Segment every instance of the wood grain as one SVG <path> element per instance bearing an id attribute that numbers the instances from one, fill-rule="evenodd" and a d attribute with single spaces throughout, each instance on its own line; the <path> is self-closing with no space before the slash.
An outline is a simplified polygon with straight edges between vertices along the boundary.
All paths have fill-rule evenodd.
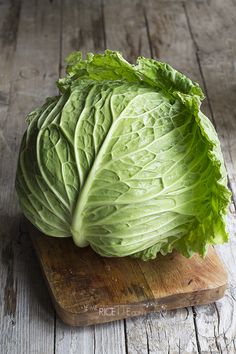
<path id="1" fill-rule="evenodd" d="M 84 56 L 89 52 L 93 52 L 105 50 L 104 22 L 102 4 L 100 0 L 79 0 L 74 2 L 70 0 L 65 0 L 62 4 L 62 21 L 61 46 L 62 50 L 61 57 L 61 66 L 62 70 L 60 74 L 64 72 L 65 57 L 69 55 L 73 51 L 80 50 Z M 73 11 L 70 10 L 73 6 Z"/>
<path id="2" fill-rule="evenodd" d="M 229 288 L 224 298 L 213 305 L 208 307 L 200 307 L 196 309 L 196 326 L 199 340 L 199 344 L 202 351 L 220 352 L 229 354 L 235 353 L 236 343 L 236 318 L 234 314 L 236 307 L 236 261 L 235 257 L 236 247 L 236 217 L 235 213 L 236 191 L 236 175 L 235 171 L 236 165 L 236 126 L 235 121 L 236 111 L 235 107 L 236 81 L 235 69 L 236 47 L 235 43 L 236 21 L 236 7 L 234 1 L 228 0 L 222 2 L 218 0 L 212 2 L 201 2 L 197 3 L 193 2 L 186 3 L 186 13 L 188 17 L 193 39 L 198 56 L 200 65 L 205 83 L 205 87 L 209 100 L 213 121 L 219 135 L 229 178 L 229 183 L 233 193 L 233 197 L 234 205 L 231 206 L 228 218 L 228 225 L 230 233 L 230 242 L 218 248 L 219 253 L 227 266 L 229 277 Z M 201 19 L 201 24 L 194 20 L 196 17 Z"/>
<path id="3" fill-rule="evenodd" d="M 235 299 L 236 276 L 235 249 L 236 230 L 234 205 L 232 205 L 228 220 L 231 237 L 230 243 L 218 248 L 229 274 L 229 288 L 224 298 L 211 305 L 194 308 L 188 308 L 158 313 L 113 323 L 76 329 L 69 328 L 58 320 L 54 322 L 52 309 L 27 235 L 22 228 L 14 190 L 14 175 L 20 138 L 24 127 L 24 119 L 26 112 L 44 100 L 45 96 L 56 93 L 54 84 L 65 55 L 72 50 L 81 49 L 84 53 L 89 50 L 102 50 L 106 47 L 121 50 L 128 59 L 135 60 L 136 54 L 154 56 L 167 61 L 201 83 L 207 96 L 210 107 L 204 106 L 204 111 L 214 119 L 222 144 L 231 186 L 234 192 L 234 203 L 236 186 L 235 175 L 235 127 L 234 110 L 235 74 L 234 70 L 235 48 L 235 1 L 170 0 L 142 1 L 122 0 L 122 4 L 112 0 L 77 1 L 69 0 L 55 1 L 1 0 L 0 5 L 0 154 L 1 158 L 0 171 L 1 265 L 0 269 L 1 327 L 0 351 L 4 353 L 56 353 L 60 354 L 69 353 L 145 354 L 150 353 L 235 353 L 236 344 Z M 31 69 L 39 69 L 40 75 L 29 74 Z"/>
<path id="4" fill-rule="evenodd" d="M 6 99 L 1 102 L 1 113 L 0 148 L 1 153 L 0 184 L 0 246 L 1 250 L 0 285 L 1 312 L 0 329 L 0 352 L 6 354 L 52 353 L 54 349 L 54 311 L 45 287 L 31 243 L 21 226 L 21 216 L 16 198 L 14 185 L 16 166 L 20 142 L 25 125 L 25 115 L 33 108 L 42 103 L 46 96 L 56 94 L 54 83 L 58 75 L 58 61 L 59 57 L 58 34 L 54 29 L 60 26 L 60 20 L 59 3 L 56 1 L 52 4 L 44 0 L 39 2 L 23 0 L 3 2 L 4 11 L 0 13 L 2 29 L 0 43 L 1 47 L 0 64 L 1 73 L 0 90 Z"/>
<path id="5" fill-rule="evenodd" d="M 183 70 L 182 59 L 186 50 L 195 54 L 190 35 L 187 29 L 187 22 L 183 10 L 182 2 L 177 5 L 174 3 L 165 3 L 161 1 L 127 1 L 123 0 L 123 6 L 119 6 L 119 3 L 106 0 L 104 5 L 105 30 L 107 47 L 113 49 L 117 48 L 121 50 L 125 57 L 131 62 L 135 62 L 137 56 L 141 55 L 149 57 L 153 55 L 155 51 L 154 45 L 160 49 L 159 53 L 164 60 L 173 59 L 172 64 Z M 181 309 L 175 310 L 175 321 L 181 325 L 175 326 L 170 325 L 171 321 L 172 315 L 168 313 L 156 313 L 150 316 L 125 320 L 126 335 L 127 341 L 127 351 L 130 353 L 148 353 L 151 347 L 153 352 L 171 353 L 176 351 L 176 343 L 178 343 L 179 349 L 191 353 L 197 352 L 197 347 L 196 334 L 192 309 L 191 308 Z M 193 58 L 184 60 L 192 65 L 190 66 L 195 68 L 194 74 L 199 78 L 198 70 L 191 61 Z M 127 38 L 132 38 L 133 48 L 131 52 Z M 177 57 L 181 54 L 182 56 L 179 61 Z M 184 28 L 187 30 L 184 35 Z M 194 64 L 197 66 L 196 59 Z M 161 49 L 166 46 L 165 50 Z M 188 67 L 186 63 L 186 71 Z"/>
<path id="6" fill-rule="evenodd" d="M 233 61 L 235 57 L 235 45 L 233 45 L 235 28 L 235 5 L 231 0 L 223 3 L 219 1 L 213 2 L 189 1 L 184 5 L 179 3 L 167 4 L 152 1 L 147 4 L 147 15 L 151 36 L 151 43 L 155 51 L 155 46 L 158 46 L 160 57 L 179 68 L 201 84 L 206 95 L 206 99 L 202 109 L 213 122 L 219 133 L 231 185 L 235 187 L 234 166 L 236 156 L 233 150 L 235 137 L 234 117 L 232 100 L 234 96 L 235 76 L 233 69 Z M 194 308 L 194 321 L 197 344 L 197 351 L 216 352 L 221 351 L 230 353 L 235 351 L 235 321 L 230 319 L 235 307 L 235 295 L 233 290 L 235 287 L 235 264 L 232 257 L 235 241 L 235 227 L 233 205 L 228 218 L 231 238 L 229 244 L 217 249 L 228 266 L 228 270 L 234 275 L 230 277 L 230 295 L 210 306 Z M 184 336 L 180 336 L 174 331 L 174 340 L 166 350 L 174 350 L 176 338 L 185 338 Z M 212 105 L 212 98 L 218 93 L 217 97 Z M 222 81 L 227 88 L 222 90 Z M 187 346 L 180 346 L 181 350 L 185 350 Z M 226 66 L 222 69 L 224 61 Z M 211 62 L 211 66 L 205 64 Z"/>
<path id="7" fill-rule="evenodd" d="M 36 229 L 29 225 L 29 231 L 57 312 L 60 318 L 69 325 L 82 326 L 113 321 L 162 310 L 174 309 L 186 306 L 210 303 L 222 297 L 227 285 L 227 274 L 214 249 L 210 247 L 207 257 L 202 260 L 197 254 L 188 260 L 176 252 L 164 257 L 160 255 L 153 261 L 145 262 L 128 257 L 120 258 L 107 258 L 99 256 L 89 247 L 81 249 L 75 246 L 72 239 L 57 239 L 45 236 Z"/>
<path id="8" fill-rule="evenodd" d="M 105 49 L 104 17 L 102 3 L 100 0 L 79 0 L 75 2 L 70 0 L 66 0 L 62 2 L 61 14 L 62 12 L 61 47 L 60 76 L 62 76 L 65 70 L 64 62 L 64 58 L 73 51 L 77 50 L 81 50 L 84 56 L 89 52 L 100 51 Z M 81 354 L 91 354 L 109 353 L 125 354 L 125 330 L 123 321 L 117 322 L 110 324 L 104 324 L 97 327 L 93 326 L 75 329 L 67 326 L 57 317 L 55 323 L 55 350 L 57 354 L 78 354 L 78 347 Z"/>
<path id="9" fill-rule="evenodd" d="M 120 0 L 119 2 L 115 2 L 112 0 L 104 0 L 104 18 L 106 41 L 107 48 L 114 50 L 120 50 L 127 59 L 132 62 L 136 61 L 137 57 L 141 55 L 150 57 L 150 48 L 147 29 L 142 4 L 140 0 L 126 1 L 128 0 Z M 117 18 L 122 19 L 122 21 L 117 19 Z M 116 15 L 119 14 L 119 17 Z"/>

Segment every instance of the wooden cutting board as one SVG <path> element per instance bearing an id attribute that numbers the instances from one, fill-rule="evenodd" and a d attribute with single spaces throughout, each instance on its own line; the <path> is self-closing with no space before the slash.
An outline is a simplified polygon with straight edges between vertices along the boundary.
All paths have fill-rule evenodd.
<path id="1" fill-rule="evenodd" d="M 99 256 L 88 247 L 82 249 L 75 246 L 71 238 L 61 239 L 45 236 L 30 225 L 29 231 L 57 313 L 62 320 L 69 325 L 82 326 L 107 322 L 153 312 L 179 308 L 193 305 L 206 304 L 213 302 L 223 296 L 227 285 L 227 274 L 214 248 L 210 247 L 207 255 L 204 260 L 197 255 L 188 260 L 176 252 L 164 257 L 160 255 L 154 260 L 147 262 L 127 257 L 123 258 L 107 258 Z"/>

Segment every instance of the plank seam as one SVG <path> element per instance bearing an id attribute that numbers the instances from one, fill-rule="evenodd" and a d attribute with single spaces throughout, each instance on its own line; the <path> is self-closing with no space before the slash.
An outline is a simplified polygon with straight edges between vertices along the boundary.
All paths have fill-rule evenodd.
<path id="1" fill-rule="evenodd" d="M 103 37 L 104 45 L 104 49 L 107 49 L 106 31 L 105 28 L 105 19 L 104 8 L 104 4 L 103 0 L 101 0 L 101 19 L 102 25 Z"/>
<path id="2" fill-rule="evenodd" d="M 206 97 L 210 112 L 211 117 L 215 127 L 216 129 L 216 121 L 214 115 L 212 105 L 209 96 L 208 92 L 205 78 L 203 72 L 200 58 L 199 53 L 200 51 L 198 45 L 196 41 L 191 27 L 190 20 L 187 10 L 186 5 L 183 1 L 182 4 L 184 11 L 186 19 L 189 32 L 195 49 L 196 59 L 198 64 L 200 75 L 202 79 L 204 89 Z M 236 209 L 236 201 L 235 197 L 233 193 L 233 189 L 230 181 L 228 177 L 228 186 L 232 193 L 232 201 Z M 227 166 L 226 169 L 227 171 Z"/>
<path id="3" fill-rule="evenodd" d="M 60 3 L 60 23 L 59 40 L 59 58 L 58 69 L 58 73 L 59 77 L 61 76 L 62 66 L 62 34 L 63 30 L 62 32 L 63 24 L 63 0 L 61 0 Z"/>
<path id="4" fill-rule="evenodd" d="M 96 328 L 97 327 L 93 326 L 93 353 L 96 354 L 96 334 L 95 331 L 96 333 Z"/>
<path id="5" fill-rule="evenodd" d="M 193 320 L 194 324 L 195 334 L 196 341 L 198 354 L 201 354 L 201 348 L 199 339 L 198 328 L 196 318 L 197 314 L 194 306 L 192 306 Z"/>
<path id="6" fill-rule="evenodd" d="M 150 354 L 150 350 L 149 339 L 147 328 L 145 327 L 146 336 L 147 348 L 147 354 Z"/>
<path id="7" fill-rule="evenodd" d="M 143 13 L 145 24 L 146 30 L 148 41 L 149 47 L 151 58 L 154 58 L 152 45 L 151 41 L 151 37 L 149 25 L 148 21 L 145 7 L 143 7 Z"/>
<path id="8" fill-rule="evenodd" d="M 123 322 L 124 326 L 124 330 L 125 344 L 125 353 L 128 354 L 128 343 L 127 332 L 127 328 L 126 319 L 124 319 Z"/>
<path id="9" fill-rule="evenodd" d="M 54 310 L 54 323 L 53 321 L 54 325 L 54 337 L 53 350 L 53 354 L 56 354 L 56 339 L 57 335 L 56 337 L 57 323 L 57 317 L 55 309 Z"/>

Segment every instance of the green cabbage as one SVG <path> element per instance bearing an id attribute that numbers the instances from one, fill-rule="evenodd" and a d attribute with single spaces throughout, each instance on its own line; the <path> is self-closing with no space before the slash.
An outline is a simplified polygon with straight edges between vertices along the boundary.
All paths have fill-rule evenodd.
<path id="1" fill-rule="evenodd" d="M 165 255 L 175 249 L 188 257 L 197 252 L 204 256 L 208 245 L 222 243 L 228 239 L 225 223 L 225 216 L 230 197 L 227 187 L 227 177 L 218 138 L 211 123 L 199 109 L 203 95 L 199 86 L 167 64 L 140 57 L 135 66 L 124 60 L 120 53 L 107 50 L 104 54 L 88 54 L 85 61 L 77 51 L 68 58 L 67 77 L 58 81 L 60 96 L 48 98 L 43 106 L 29 114 L 27 118 L 28 126 L 22 141 L 16 179 L 16 187 L 21 207 L 26 217 L 45 234 L 58 237 L 72 236 L 75 244 L 80 247 L 89 245 L 98 253 L 104 256 L 124 256 L 131 255 L 145 260 L 155 258 L 158 251 Z"/>

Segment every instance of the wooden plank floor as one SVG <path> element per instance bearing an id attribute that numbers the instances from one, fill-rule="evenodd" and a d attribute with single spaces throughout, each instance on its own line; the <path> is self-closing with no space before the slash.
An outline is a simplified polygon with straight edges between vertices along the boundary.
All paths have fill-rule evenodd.
<path id="1" fill-rule="evenodd" d="M 171 1 L 147 0 L 0 0 L 0 213 L 0 242 L 1 254 L 0 277 L 0 354 L 99 354 L 220 353 L 236 354 L 236 221 L 235 217 L 236 189 L 236 130 L 235 93 L 236 81 L 235 69 L 236 47 L 235 41 L 236 27 L 236 0 L 175 0 Z M 233 194 L 228 220 L 231 238 L 229 243 L 217 248 L 229 272 L 229 288 L 223 299 L 211 305 L 194 308 L 186 308 L 108 324 L 83 328 L 68 328 L 56 316 L 43 280 L 42 275 L 28 236 L 21 226 L 21 216 L 16 200 L 14 180 L 19 143 L 25 127 L 24 117 L 32 108 L 42 103 L 45 97 L 56 93 L 54 82 L 64 71 L 63 58 L 73 50 L 79 49 L 83 52 L 102 50 L 106 48 L 121 50 L 126 58 L 132 61 L 139 55 L 150 56 L 168 62 L 200 83 L 207 97 L 202 109 L 212 120 L 219 134 L 229 176 L 229 184 Z"/>

